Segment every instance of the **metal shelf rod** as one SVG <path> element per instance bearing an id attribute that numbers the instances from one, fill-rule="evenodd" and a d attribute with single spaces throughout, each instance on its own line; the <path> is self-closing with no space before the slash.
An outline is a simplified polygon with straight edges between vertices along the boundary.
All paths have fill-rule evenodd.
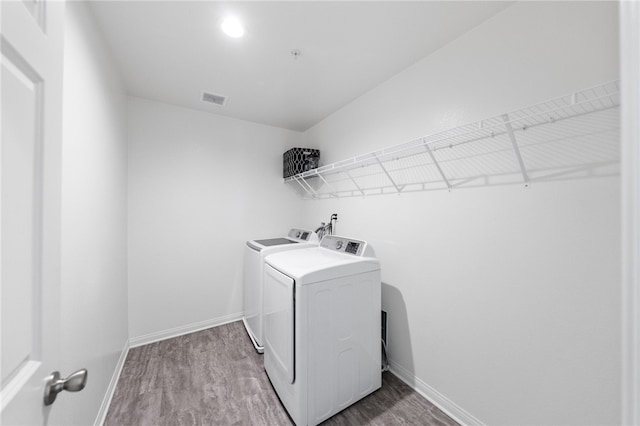
<path id="1" fill-rule="evenodd" d="M 525 183 L 525 186 L 529 187 L 529 178 L 527 174 L 526 168 L 518 146 L 517 141 L 514 134 L 511 123 L 509 120 L 508 114 L 504 114 L 503 117 L 507 131 L 513 147 Z"/>
<path id="2" fill-rule="evenodd" d="M 431 148 L 429 144 L 425 143 L 424 146 L 434 164 L 446 185 L 449 191 L 450 189 L 451 191 L 451 185 L 435 157 Z"/>
<path id="3" fill-rule="evenodd" d="M 349 177 L 356 187 L 361 193 L 363 195 L 365 195 L 365 193 L 363 189 L 359 186 L 357 182 L 351 175 L 348 170 L 343 172 Z"/>
<path id="4" fill-rule="evenodd" d="M 462 137 L 494 129 L 502 129 L 506 123 L 502 122 L 501 123 L 493 124 L 454 135 L 449 135 L 424 142 L 427 137 L 419 138 L 410 141 L 399 146 L 394 146 L 360 156 L 353 157 L 348 160 L 343 160 L 339 166 L 335 163 L 326 165 L 312 171 L 308 171 L 296 176 L 305 177 L 313 176 L 319 174 L 329 171 L 339 171 L 343 168 L 357 165 L 371 159 L 371 156 L 400 154 L 401 153 L 415 148 L 423 144 L 433 145 L 440 142 L 444 142 L 451 139 Z M 523 121 L 527 119 L 569 109 L 583 104 L 592 103 L 595 99 L 589 99 L 584 101 L 578 102 L 574 105 L 568 105 L 557 107 L 525 116 L 509 120 L 509 123 L 515 123 Z M 527 126 L 527 128 L 534 127 L 552 122 L 557 122 L 591 113 L 617 107 L 615 103 L 609 106 L 603 107 L 590 111 L 575 113 L 567 117 L 548 117 L 544 122 L 536 123 Z M 487 135 L 483 135 L 467 141 L 461 141 L 446 147 L 447 148 L 470 142 L 474 142 L 488 138 L 498 136 L 505 133 L 503 130 L 499 132 L 491 132 Z M 606 98 L 610 98 L 618 94 L 617 93 L 600 96 L 596 99 Z M 445 147 L 432 147 L 433 152 Z M 514 131 L 522 130 L 522 128 L 515 128 Z M 436 136 L 440 134 L 437 133 L 430 136 Z M 289 181 L 295 177 L 290 177 Z"/>
<path id="5" fill-rule="evenodd" d="M 345 180 L 328 177 L 341 172 L 354 184 L 357 191 L 351 190 L 352 197 L 358 192 L 363 195 L 372 194 L 382 187 L 368 184 L 365 177 L 383 173 L 398 193 L 419 182 L 403 182 L 406 178 L 401 174 L 395 174 L 400 170 L 406 170 L 406 167 L 396 167 L 392 161 L 408 159 L 418 155 L 428 154 L 431 161 L 414 166 L 419 169 L 433 164 L 438 174 L 450 191 L 452 184 L 435 154 L 438 150 L 498 137 L 508 137 L 525 184 L 529 186 L 530 180 L 515 132 L 547 124 L 553 124 L 565 120 L 614 108 L 619 106 L 619 81 L 614 81 L 539 103 L 504 114 L 450 129 L 362 155 L 326 165 L 285 179 L 285 182 L 296 181 L 310 197 L 338 197 L 348 192 L 340 187 Z M 316 189 L 303 179 L 316 176 L 320 177 L 321 187 Z M 348 172 L 358 167 L 367 168 L 364 175 L 355 176 Z M 485 150 L 494 143 L 486 146 L 478 145 L 478 150 Z M 460 159 L 454 154 L 447 154 L 446 158 L 453 156 L 452 160 Z M 507 139 L 500 139 L 495 142 L 501 144 Z M 368 168 L 378 166 L 380 171 Z M 391 193 L 385 190 L 381 193 Z"/>
<path id="6" fill-rule="evenodd" d="M 322 174 L 318 174 L 318 176 L 331 191 L 328 194 L 328 195 L 337 197 L 339 196 L 335 195 L 335 192 L 332 187 L 327 181 Z"/>
<path id="7" fill-rule="evenodd" d="M 377 156 L 376 157 L 375 152 L 373 155 L 383 171 L 386 175 L 389 180 L 395 188 L 399 194 L 401 192 L 402 188 L 399 187 L 389 173 Z"/>
<path id="8" fill-rule="evenodd" d="M 318 194 L 304 179 L 300 178 L 296 178 L 296 180 L 305 191 L 313 197 L 315 198 Z"/>

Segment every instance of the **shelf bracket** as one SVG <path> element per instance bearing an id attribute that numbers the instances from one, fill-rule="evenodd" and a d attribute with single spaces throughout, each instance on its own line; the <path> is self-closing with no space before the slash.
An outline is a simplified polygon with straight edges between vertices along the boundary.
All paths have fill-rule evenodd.
<path id="1" fill-rule="evenodd" d="M 337 198 L 339 197 L 335 194 L 335 190 L 334 189 L 320 173 L 317 173 L 317 175 L 330 190 L 334 192 L 331 192 L 328 194 Z"/>
<path id="2" fill-rule="evenodd" d="M 525 185 L 525 188 L 529 186 L 530 182 L 523 159 L 520 152 L 514 132 L 510 121 L 507 113 L 502 116 L 507 132 L 507 133 L 511 142 L 519 164 Z"/>
<path id="3" fill-rule="evenodd" d="M 317 198 L 318 194 L 317 193 L 303 178 L 296 176 L 294 178 L 303 189 L 314 198 Z"/>
<path id="4" fill-rule="evenodd" d="M 362 188 L 358 185 L 356 181 L 351 175 L 348 171 L 344 171 L 344 172 L 351 180 L 356 187 L 361 193 L 364 197 L 365 193 Z"/>
<path id="5" fill-rule="evenodd" d="M 452 188 L 450 183 L 439 164 L 435 157 L 435 156 L 431 148 L 428 143 L 425 143 L 423 138 L 423 144 L 433 163 L 436 167 L 441 177 L 445 183 L 450 192 Z"/>
<path id="6" fill-rule="evenodd" d="M 376 160 L 381 168 L 385 174 L 397 191 L 399 194 L 403 188 L 400 188 L 395 182 L 375 153 L 373 155 Z"/>

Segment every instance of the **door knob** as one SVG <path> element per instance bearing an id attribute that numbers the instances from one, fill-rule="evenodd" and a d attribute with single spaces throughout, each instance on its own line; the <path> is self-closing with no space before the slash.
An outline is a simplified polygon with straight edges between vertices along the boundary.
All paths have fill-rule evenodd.
<path id="1" fill-rule="evenodd" d="M 86 385 L 88 373 L 87 369 L 81 369 L 71 374 L 65 379 L 60 379 L 60 374 L 58 371 L 54 371 L 51 375 L 47 377 L 45 384 L 44 399 L 44 405 L 47 406 L 52 404 L 56 400 L 57 394 L 63 390 L 74 392 L 82 391 Z"/>

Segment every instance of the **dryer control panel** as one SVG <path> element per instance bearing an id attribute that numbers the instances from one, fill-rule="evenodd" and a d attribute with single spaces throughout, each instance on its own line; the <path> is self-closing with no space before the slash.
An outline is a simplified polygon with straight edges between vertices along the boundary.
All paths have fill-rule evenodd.
<path id="1" fill-rule="evenodd" d="M 357 240 L 349 238 L 330 235 L 326 235 L 321 241 L 321 247 L 334 251 L 362 257 L 374 257 L 373 249 L 365 241 Z"/>

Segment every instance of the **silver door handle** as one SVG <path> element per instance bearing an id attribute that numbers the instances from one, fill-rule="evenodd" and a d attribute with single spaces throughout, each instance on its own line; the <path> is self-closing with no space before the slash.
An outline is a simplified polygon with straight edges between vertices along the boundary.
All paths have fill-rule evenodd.
<path id="1" fill-rule="evenodd" d="M 77 392 L 82 390 L 86 385 L 88 375 L 88 371 L 85 369 L 81 369 L 71 374 L 65 379 L 60 379 L 60 374 L 58 371 L 54 371 L 51 375 L 47 377 L 45 384 L 44 399 L 44 405 L 47 406 L 52 404 L 56 400 L 57 394 L 64 390 L 72 392 Z"/>

